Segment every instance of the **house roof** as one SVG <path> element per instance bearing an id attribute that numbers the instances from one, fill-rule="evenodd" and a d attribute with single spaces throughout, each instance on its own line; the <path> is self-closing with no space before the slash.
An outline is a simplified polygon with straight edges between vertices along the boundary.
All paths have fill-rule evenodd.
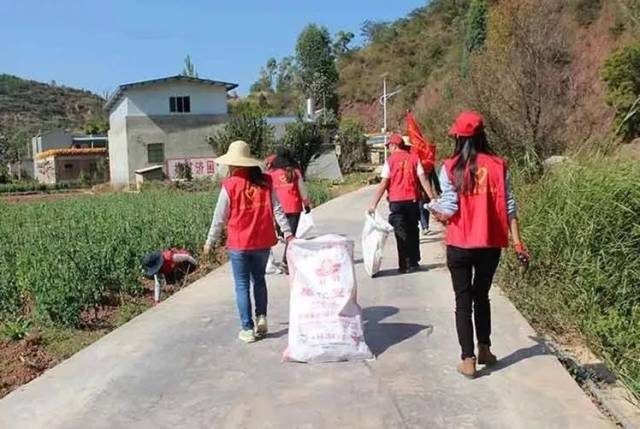
<path id="1" fill-rule="evenodd" d="M 224 86 L 227 92 L 239 86 L 238 84 L 220 81 L 185 76 L 183 75 L 177 75 L 173 76 L 124 84 L 119 86 L 114 94 L 108 100 L 104 107 L 105 110 L 110 111 L 121 98 L 128 89 L 161 84 L 172 82 L 186 82 L 216 86 Z"/>
<path id="2" fill-rule="evenodd" d="M 53 149 L 38 153 L 36 156 L 37 159 L 44 159 L 49 157 L 87 155 L 107 155 L 107 148 L 63 148 L 61 149 Z"/>

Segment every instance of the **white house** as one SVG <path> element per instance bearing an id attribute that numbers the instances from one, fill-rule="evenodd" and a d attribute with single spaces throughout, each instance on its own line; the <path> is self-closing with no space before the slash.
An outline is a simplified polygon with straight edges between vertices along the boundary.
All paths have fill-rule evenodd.
<path id="1" fill-rule="evenodd" d="M 155 165 L 162 165 L 166 175 L 172 178 L 175 174 L 175 166 L 179 163 L 189 163 L 195 176 L 204 175 L 213 175 L 214 153 L 208 139 L 228 120 L 227 92 L 237 87 L 237 84 L 178 75 L 170 77 L 121 85 L 107 103 L 105 108 L 109 111 L 109 154 L 111 183 L 117 185 L 125 185 L 135 181 L 135 171 Z"/>

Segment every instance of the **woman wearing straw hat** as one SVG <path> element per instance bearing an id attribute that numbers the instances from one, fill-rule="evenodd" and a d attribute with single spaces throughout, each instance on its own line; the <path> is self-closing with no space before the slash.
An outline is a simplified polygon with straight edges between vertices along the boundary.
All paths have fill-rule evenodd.
<path id="1" fill-rule="evenodd" d="M 203 254 L 207 255 L 226 224 L 227 230 L 227 243 L 235 285 L 236 299 L 241 321 L 240 340 L 250 343 L 263 336 L 268 332 L 267 319 L 267 290 L 265 278 L 265 272 L 270 250 L 277 242 L 274 223 L 277 222 L 284 234 L 287 241 L 293 237 L 286 217 L 275 195 L 270 177 L 262 173 L 260 166 L 261 162 L 251 156 L 249 145 L 242 141 L 234 141 L 226 153 L 215 161 L 229 167 L 229 177 L 223 181 Z M 251 313 L 250 285 L 253 281 L 253 293 L 255 304 L 255 325 Z"/>
<path id="2" fill-rule="evenodd" d="M 455 317 L 457 334 L 461 350 L 461 361 L 457 369 L 462 375 L 472 378 L 476 375 L 476 363 L 487 365 L 495 364 L 497 359 L 490 349 L 491 322 L 489 292 L 500 257 L 502 248 L 508 247 L 510 232 L 513 240 L 513 246 L 520 262 L 524 265 L 528 264 L 529 256 L 521 240 L 515 200 L 513 196 L 506 162 L 491 150 L 485 135 L 482 116 L 475 112 L 463 112 L 457 118 L 450 130 L 450 135 L 456 139 L 454 155 L 445 161 L 440 174 L 442 198 L 428 205 L 436 218 L 446 224 L 447 264 L 451 275 L 456 303 Z M 474 323 L 478 347 L 477 361 L 474 351 Z"/>

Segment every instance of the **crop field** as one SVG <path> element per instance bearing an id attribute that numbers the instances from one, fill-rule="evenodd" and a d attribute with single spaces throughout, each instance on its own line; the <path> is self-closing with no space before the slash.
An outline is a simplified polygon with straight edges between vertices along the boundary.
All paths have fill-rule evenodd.
<path id="1" fill-rule="evenodd" d="M 0 237 L 0 321 L 8 322 L 27 316 L 42 323 L 74 327 L 81 325 L 83 313 L 101 306 L 117 304 L 127 297 L 142 294 L 140 259 L 144 253 L 168 247 L 183 247 L 197 253 L 205 238 L 211 218 L 216 196 L 212 193 L 192 193 L 164 190 L 133 194 L 110 194 L 41 203 L 12 205 L 0 203 Z"/>

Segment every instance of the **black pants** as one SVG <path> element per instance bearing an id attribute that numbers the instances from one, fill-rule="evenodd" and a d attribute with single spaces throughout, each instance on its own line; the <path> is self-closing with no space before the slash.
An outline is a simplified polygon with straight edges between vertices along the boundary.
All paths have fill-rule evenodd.
<path id="1" fill-rule="evenodd" d="M 302 213 L 286 213 L 285 215 L 288 221 L 289 226 L 291 230 L 291 234 L 295 237 L 297 230 L 301 214 Z M 288 244 L 285 245 L 285 250 L 283 256 L 282 261 L 285 265 L 287 262 L 286 255 Z M 278 235 L 283 236 L 283 234 L 277 224 L 277 229 Z"/>
<path id="2" fill-rule="evenodd" d="M 451 275 L 456 303 L 455 309 L 457 334 L 462 353 L 460 354 L 462 359 L 474 357 L 474 327 L 472 323 L 472 312 L 475 325 L 477 343 L 491 345 L 490 337 L 491 333 L 491 317 L 489 293 L 493 278 L 500 259 L 501 249 L 496 248 L 465 249 L 447 245 L 447 265 Z"/>
<path id="3" fill-rule="evenodd" d="M 404 201 L 400 202 L 390 202 L 389 205 L 390 210 L 389 223 L 393 226 L 397 244 L 398 260 L 399 269 L 405 269 L 411 266 L 417 266 L 420 260 L 419 237 L 419 230 L 418 226 L 419 218 L 419 210 L 417 201 Z"/>

